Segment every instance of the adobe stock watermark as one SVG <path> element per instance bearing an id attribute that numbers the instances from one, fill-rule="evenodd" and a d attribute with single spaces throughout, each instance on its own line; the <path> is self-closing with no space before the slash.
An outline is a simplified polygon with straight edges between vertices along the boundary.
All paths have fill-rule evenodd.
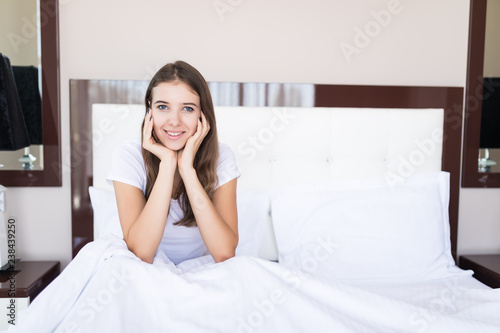
<path id="1" fill-rule="evenodd" d="M 74 0 L 60 0 L 52 2 L 41 1 L 40 6 L 39 13 L 35 13 L 31 19 L 25 16 L 21 17 L 22 26 L 18 34 L 12 31 L 8 32 L 6 37 L 15 53 L 19 53 L 21 51 L 20 46 L 27 44 L 33 39 L 38 37 L 39 33 L 39 29 L 47 24 L 49 18 L 54 18 L 58 12 L 57 6 L 66 5 Z"/>
<path id="2" fill-rule="evenodd" d="M 228 13 L 232 12 L 238 7 L 242 4 L 243 0 L 214 0 L 212 4 L 214 9 L 218 16 L 221 21 L 225 21 L 225 15 Z"/>
<path id="3" fill-rule="evenodd" d="M 111 273 L 112 277 L 107 281 L 107 286 L 91 296 L 89 296 L 80 303 L 79 308 L 75 311 L 80 320 L 76 321 L 72 321 L 66 324 L 62 331 L 68 333 L 77 333 L 84 332 L 77 322 L 89 323 L 94 320 L 97 314 L 105 309 L 106 306 L 110 305 L 116 295 L 124 291 L 128 284 L 136 278 L 123 268 L 120 273 L 114 269 Z"/>
<path id="4" fill-rule="evenodd" d="M 90 130 L 86 129 L 80 129 L 77 135 L 72 134 L 80 139 L 76 140 L 72 139 L 72 146 L 64 149 L 61 163 L 52 162 L 51 167 L 58 174 L 61 169 L 61 177 L 65 174 L 81 166 L 86 157 L 90 156 L 92 152 L 92 146 L 101 144 L 106 136 L 115 131 L 121 122 L 126 122 L 131 112 L 131 106 L 128 104 L 143 104 L 145 94 L 149 79 L 154 75 L 154 69 L 150 66 L 146 66 L 143 80 L 137 83 L 132 83 L 125 87 L 121 86 L 121 89 L 127 89 L 126 100 L 122 100 L 117 103 L 124 103 L 124 104 L 112 109 L 113 116 L 101 119 L 97 125 L 97 129 Z M 100 85 L 94 86 L 92 82 L 92 86 L 88 89 L 95 89 L 100 88 Z M 86 110 L 91 114 L 93 110 Z M 140 125 L 136 128 L 140 132 Z M 71 157 L 68 159 L 64 158 L 67 156 Z M 118 119 L 118 122 L 111 121 Z M 121 91 L 117 93 L 124 94 Z"/>
<path id="5" fill-rule="evenodd" d="M 68 147 L 65 155 L 71 158 L 60 163 L 53 163 L 52 168 L 55 170 L 62 168 L 61 174 L 65 173 L 69 173 L 73 170 L 81 166 L 84 161 L 85 157 L 90 156 L 93 150 L 91 147 L 102 144 L 106 136 L 112 134 L 118 127 L 120 123 L 113 122 L 111 116 L 100 119 L 95 130 L 82 130 L 79 135 L 80 139 L 72 148 L 73 154 Z M 118 115 L 112 118 L 121 121 L 125 121 L 129 116 L 131 111 L 129 105 L 122 105 L 116 108 L 113 108 L 112 112 Z"/>
<path id="6" fill-rule="evenodd" d="M 316 243 L 309 256 L 301 259 L 299 265 L 300 270 L 293 271 L 288 270 L 283 274 L 282 278 L 288 288 L 284 290 L 279 287 L 271 290 L 268 297 L 262 300 L 253 300 L 254 310 L 248 314 L 245 318 L 238 318 L 238 325 L 236 331 L 238 333 L 250 333 L 257 332 L 259 327 L 263 325 L 266 319 L 270 317 L 274 314 L 281 304 L 285 303 L 287 299 L 293 291 L 298 289 L 303 283 L 307 279 L 317 270 L 320 263 L 326 261 L 340 246 L 333 241 L 329 234 L 327 237 L 317 238 Z"/>
<path id="7" fill-rule="evenodd" d="M 352 57 L 356 54 L 360 54 L 362 50 L 366 48 L 371 43 L 373 39 L 380 35 L 385 28 L 387 28 L 392 21 L 393 16 L 400 14 L 404 8 L 399 0 L 390 0 L 387 4 L 387 8 L 376 11 L 374 10 L 370 11 L 370 15 L 373 19 L 365 23 L 363 27 L 355 26 L 354 29 L 354 36 L 352 42 L 350 43 L 344 41 L 339 44 L 339 46 L 345 59 L 346 59 L 347 63 L 351 63 Z"/>
<path id="8" fill-rule="evenodd" d="M 403 182 L 405 178 L 409 177 L 415 173 L 417 168 L 423 164 L 435 151 L 437 147 L 442 146 L 443 140 L 443 129 L 437 128 L 432 131 L 430 138 L 426 138 L 422 140 L 415 140 L 414 142 L 417 148 L 410 152 L 410 154 L 406 157 L 399 155 L 398 157 L 399 163 L 395 172 L 387 171 L 384 175 L 386 180 L 390 187 L 392 187 Z"/>
<path id="9" fill-rule="evenodd" d="M 40 10 L 40 14 L 38 17 L 38 13 L 35 13 L 31 19 L 30 19 L 25 16 L 21 17 L 22 27 L 21 25 L 20 34 L 12 31 L 8 32 L 6 37 L 15 53 L 19 53 L 21 51 L 20 46 L 27 44 L 33 39 L 38 37 L 39 32 L 38 31 L 39 27 L 46 25 L 48 18 L 53 18 L 56 14 L 57 10 L 56 8 L 56 4 L 50 5 L 45 2 L 41 2 Z"/>
<path id="10" fill-rule="evenodd" d="M 415 331 L 421 333 L 427 330 L 430 325 L 438 318 L 436 316 L 449 315 L 457 312 L 456 301 L 458 297 L 462 294 L 462 289 L 457 282 L 455 278 L 452 282 L 445 280 L 446 287 L 440 292 L 439 296 L 431 300 L 426 307 L 422 307 L 415 313 L 410 316 L 409 321 L 410 325 L 414 328 Z"/>
<path id="11" fill-rule="evenodd" d="M 248 162 L 252 160 L 257 156 L 258 152 L 264 150 L 267 144 L 271 143 L 274 139 L 276 134 L 284 131 L 289 124 L 291 120 L 295 119 L 297 115 L 290 114 L 288 109 L 282 108 L 276 108 L 272 110 L 273 116 L 269 121 L 268 126 L 261 129 L 259 131 L 255 136 L 249 136 L 241 143 L 237 147 L 239 153 L 247 158 Z"/>
<path id="12" fill-rule="evenodd" d="M 75 142 L 72 138 L 72 143 L 71 147 L 60 149 L 64 150 L 62 154 L 62 161 L 59 163 L 52 162 L 50 166 L 54 170 L 56 174 L 61 174 L 62 178 L 64 174 L 68 174 L 75 169 L 81 167 L 86 157 L 90 156 L 92 152 L 92 146 L 101 144 L 105 136 L 114 132 L 121 122 L 126 122 L 130 114 L 131 110 L 130 104 L 143 104 L 146 90 L 150 80 L 157 70 L 165 64 L 163 63 L 154 66 L 148 65 L 144 67 L 144 74 L 142 80 L 135 82 L 119 84 L 116 93 L 123 96 L 123 90 L 127 91 L 125 98 L 115 103 L 124 103 L 119 107 L 113 109 L 112 113 L 118 113 L 118 122 L 114 122 L 110 119 L 116 119 L 116 116 L 102 119 L 99 123 L 97 129 L 92 130 L 83 129 L 78 132 L 76 136 L 80 138 Z M 99 84 L 95 85 L 91 82 L 91 86 L 87 89 L 97 89 L 102 87 Z M 65 0 L 65 4 L 74 0 Z M 91 114 L 92 110 L 84 110 Z M 136 129 L 140 132 L 140 126 Z"/>

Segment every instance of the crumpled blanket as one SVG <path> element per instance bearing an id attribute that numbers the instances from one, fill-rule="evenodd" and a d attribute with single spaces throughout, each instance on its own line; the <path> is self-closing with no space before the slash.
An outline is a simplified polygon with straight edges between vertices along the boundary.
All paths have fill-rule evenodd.
<path id="1" fill-rule="evenodd" d="M 264 332 L 435 332 L 439 333 L 448 332 L 500 332 L 500 289 L 465 289 L 455 292 L 443 289 L 451 280 L 445 281 L 435 294 L 429 294 L 427 306 L 422 306 L 422 300 L 411 302 L 371 291 L 362 287 L 318 278 L 311 274 L 285 267 L 281 264 L 253 257 L 238 256 L 221 263 L 214 263 L 210 256 L 189 260 L 176 266 L 160 251 L 151 265 L 143 262 L 128 250 L 123 240 L 111 235 L 86 245 L 53 283 L 49 285 L 19 317 L 17 326 L 11 326 L 8 332 Z M 439 311 L 433 307 L 446 293 L 448 305 Z"/>

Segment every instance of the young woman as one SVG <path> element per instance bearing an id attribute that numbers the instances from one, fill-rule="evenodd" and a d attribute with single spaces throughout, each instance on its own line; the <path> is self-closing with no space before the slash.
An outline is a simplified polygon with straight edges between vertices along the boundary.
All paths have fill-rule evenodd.
<path id="1" fill-rule="evenodd" d="M 234 155 L 228 146 L 218 143 L 214 110 L 208 85 L 202 76 L 195 68 L 184 62 L 178 61 L 164 66 L 152 78 L 145 96 L 145 115 L 142 126 L 142 144 L 130 142 L 121 145 L 113 154 L 108 181 L 113 181 L 124 240 L 131 251 L 145 262 L 152 263 L 158 250 L 162 250 L 174 264 L 209 253 L 217 263 L 234 256 L 238 240 L 236 197 L 236 182 L 239 175 Z"/>

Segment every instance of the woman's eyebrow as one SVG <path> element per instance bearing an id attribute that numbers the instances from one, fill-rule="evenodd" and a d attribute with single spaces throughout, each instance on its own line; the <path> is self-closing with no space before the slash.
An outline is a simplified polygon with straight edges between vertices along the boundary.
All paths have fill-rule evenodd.
<path id="1" fill-rule="evenodd" d="M 154 102 L 154 104 L 160 104 L 158 103 L 165 104 L 170 104 L 168 102 L 160 100 L 156 100 L 158 101 Z"/>
<path id="2" fill-rule="evenodd" d="M 165 104 L 169 105 L 170 103 L 166 101 L 160 100 L 158 100 L 153 103 L 154 104 Z M 195 103 L 190 102 L 186 102 L 181 104 L 186 105 L 194 106 L 198 108 L 198 105 Z"/>

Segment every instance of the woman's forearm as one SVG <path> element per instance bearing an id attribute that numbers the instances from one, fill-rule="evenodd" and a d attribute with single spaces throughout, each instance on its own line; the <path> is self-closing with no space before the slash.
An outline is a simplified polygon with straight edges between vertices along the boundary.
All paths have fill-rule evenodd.
<path id="1" fill-rule="evenodd" d="M 238 237 L 224 220 L 220 216 L 201 184 L 194 169 L 190 169 L 186 171 L 180 171 L 190 202 L 200 233 L 208 250 L 216 262 L 220 262 L 232 257 L 235 255 L 235 250 L 238 243 Z"/>
<path id="2" fill-rule="evenodd" d="M 136 220 L 129 229 L 127 235 L 123 235 L 127 245 L 132 252 L 144 261 L 151 263 L 162 239 L 168 215 L 173 186 L 174 176 L 176 167 L 166 163 L 160 163 L 159 172 L 151 193 L 142 211 Z"/>

